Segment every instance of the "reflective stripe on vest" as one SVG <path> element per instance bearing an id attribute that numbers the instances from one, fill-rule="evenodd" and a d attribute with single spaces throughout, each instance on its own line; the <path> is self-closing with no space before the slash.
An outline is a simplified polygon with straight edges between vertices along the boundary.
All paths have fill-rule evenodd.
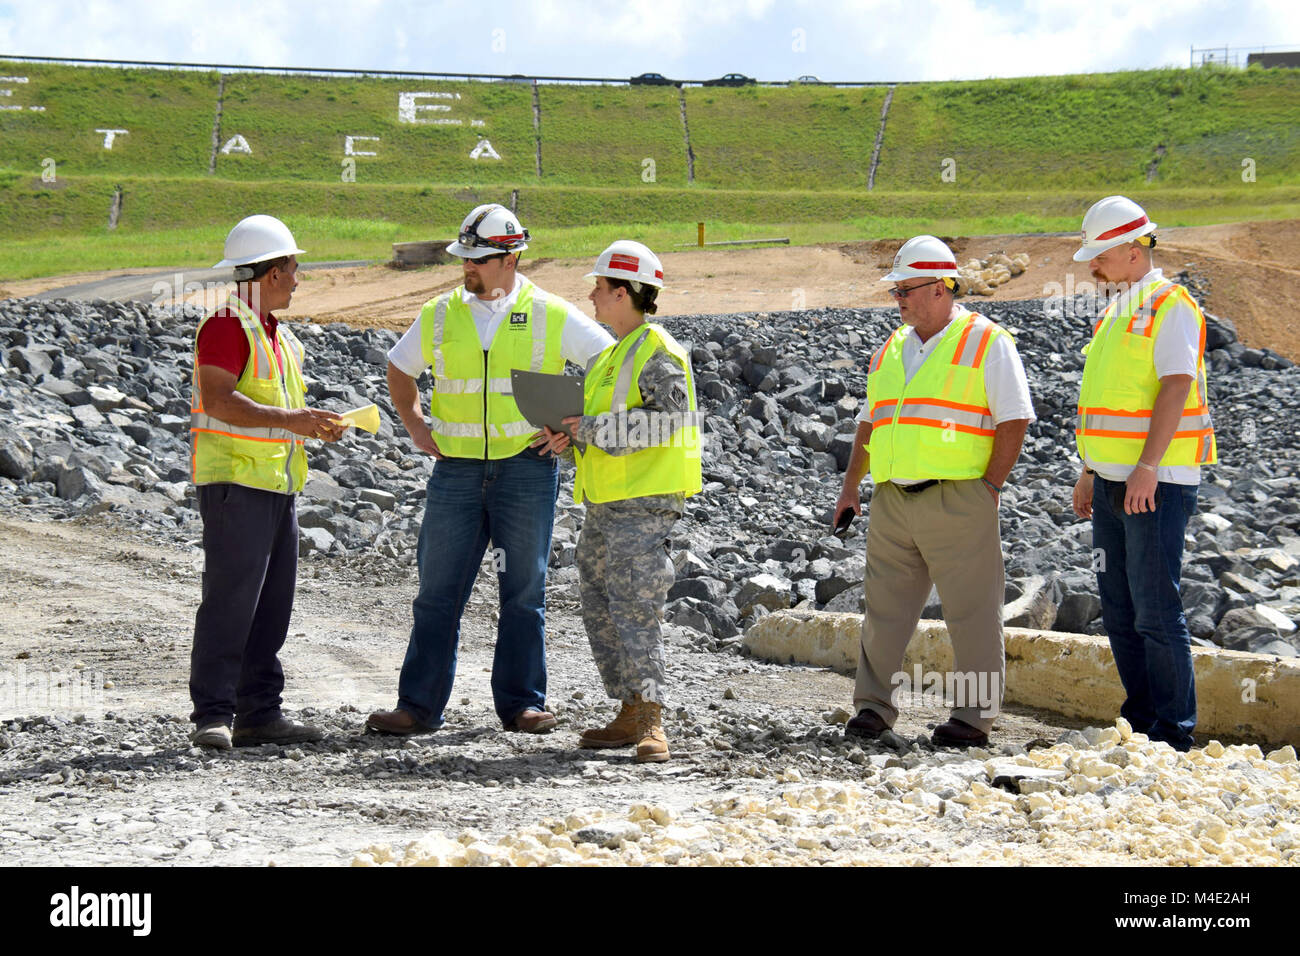
<path id="1" fill-rule="evenodd" d="M 606 348 L 590 365 L 584 379 L 584 414 L 596 416 L 611 412 L 623 414 L 643 406 L 638 379 L 647 361 L 658 351 L 667 352 L 685 371 L 688 402 L 686 417 L 663 443 L 620 455 L 610 455 L 593 444 L 575 450 L 574 501 L 602 502 L 676 493 L 692 496 L 702 490 L 702 471 L 698 413 L 690 357 L 663 327 L 647 323 L 641 330 Z M 650 432 L 649 412 L 645 429 Z"/>
<path id="2" fill-rule="evenodd" d="M 1141 287 L 1122 311 L 1114 302 L 1104 311 L 1089 342 L 1077 411 L 1076 444 L 1082 457 L 1095 464 L 1135 465 L 1145 447 L 1156 399 L 1161 387 L 1154 365 L 1154 343 L 1159 330 L 1170 311 L 1179 301 L 1192 307 L 1200 325 L 1197 370 L 1173 438 L 1159 464 L 1163 466 L 1197 466 L 1217 462 L 1217 446 L 1207 402 L 1207 380 L 1204 362 L 1205 320 L 1199 308 L 1182 287 L 1159 278 Z"/>
<path id="3" fill-rule="evenodd" d="M 985 472 L 997 427 L 987 402 L 984 375 L 985 360 L 994 337 L 1009 334 L 988 319 L 966 311 L 952 320 L 940 335 L 932 353 L 922 363 L 910 380 L 905 382 L 902 354 L 909 327 L 896 330 L 869 363 L 868 398 L 872 430 L 868 447 L 872 477 L 877 483 L 895 478 L 909 480 L 977 478 Z"/>
<path id="4" fill-rule="evenodd" d="M 197 349 L 198 335 L 208 318 L 196 329 L 191 411 L 192 479 L 195 485 L 233 483 L 269 491 L 293 494 L 301 490 L 306 480 L 307 464 L 302 438 L 287 429 L 233 425 L 205 412 L 198 372 Z M 305 384 L 301 370 L 305 351 L 293 333 L 281 324 L 276 327 L 284 367 L 282 372 L 260 318 L 238 296 L 230 295 L 226 308 L 237 316 L 249 343 L 250 355 L 234 389 L 260 405 L 288 409 L 305 408 Z"/>
<path id="5" fill-rule="evenodd" d="M 509 370 L 519 369 L 556 374 L 563 371 L 562 333 L 567 314 L 565 307 L 524 278 L 512 312 L 501 322 L 485 355 L 469 307 L 463 300 L 463 286 L 425 304 L 421 314 L 421 340 L 425 360 L 433 370 L 434 386 L 430 401 L 431 432 L 443 453 L 453 457 L 501 459 L 520 453 L 538 429 L 523 418 L 514 401 Z"/>

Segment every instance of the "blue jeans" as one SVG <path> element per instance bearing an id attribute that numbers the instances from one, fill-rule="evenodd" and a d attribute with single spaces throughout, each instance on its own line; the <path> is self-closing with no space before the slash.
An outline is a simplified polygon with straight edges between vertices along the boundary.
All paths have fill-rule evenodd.
<path id="1" fill-rule="evenodd" d="M 1159 501 L 1153 512 L 1126 514 L 1112 500 L 1112 495 L 1122 495 L 1126 485 L 1097 476 L 1094 480 L 1092 529 L 1094 549 L 1101 549 L 1097 574 L 1103 621 L 1126 697 L 1120 713 L 1135 730 L 1184 752 L 1193 745 L 1192 731 L 1196 722 L 1196 700 L 1190 638 L 1179 592 L 1186 523 L 1196 509 L 1198 487 L 1162 482 L 1158 484 Z"/>
<path id="2" fill-rule="evenodd" d="M 545 654 L 545 586 L 559 476 L 557 461 L 526 450 L 511 458 L 492 460 L 448 458 L 438 461 L 430 478 L 418 547 L 419 592 L 413 603 L 414 622 L 399 682 L 399 707 L 430 727 L 441 727 L 454 680 L 461 619 L 489 541 L 493 544 L 493 566 L 499 575 L 500 609 L 491 683 L 496 713 L 507 727 L 526 709 L 544 709 L 547 676 Z"/>

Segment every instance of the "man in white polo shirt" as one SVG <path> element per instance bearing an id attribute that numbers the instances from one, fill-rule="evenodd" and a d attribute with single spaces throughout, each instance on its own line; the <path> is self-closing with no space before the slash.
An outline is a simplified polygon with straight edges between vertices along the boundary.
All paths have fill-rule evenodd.
<path id="1" fill-rule="evenodd" d="M 938 590 L 954 654 L 952 716 L 932 733 L 936 746 L 984 746 L 1002 701 L 1005 666 L 1002 617 L 1004 570 L 998 519 L 999 494 L 1021 450 L 1025 431 L 1035 417 L 1023 368 L 1010 333 L 953 301 L 957 270 L 954 254 L 940 239 L 924 234 L 903 244 L 888 275 L 903 323 L 870 359 L 867 393 L 833 523 L 848 511 L 861 515 L 859 485 L 869 467 L 873 478 L 865 582 L 866 610 L 854 698 L 857 715 L 848 721 L 846 735 L 874 738 L 893 725 L 898 716 L 897 701 L 909 683 L 901 667 L 932 585 Z"/>
<path id="2" fill-rule="evenodd" d="M 1185 527 L 1196 507 L 1201 465 L 1217 462 L 1217 449 L 1208 404 L 1204 351 L 1206 330 L 1204 315 L 1184 288 L 1166 279 L 1152 261 L 1156 227 L 1138 204 L 1120 195 L 1099 200 L 1085 215 L 1081 249 L 1074 255 L 1112 295 L 1090 341 L 1080 389 L 1076 441 L 1084 466 L 1072 492 L 1075 513 L 1091 520 L 1103 621 L 1126 697 L 1119 713 L 1138 731 L 1185 752 L 1193 746 L 1196 699 L 1189 634 L 1179 592 Z"/>
<path id="3" fill-rule="evenodd" d="M 558 460 L 533 448 L 539 432 L 522 417 L 513 398 L 510 373 L 513 368 L 560 374 L 567 360 L 583 368 L 614 341 L 592 318 L 516 273 L 518 260 L 530 237 L 512 212 L 498 204 L 478 206 L 467 216 L 449 252 L 463 259 L 464 285 L 427 302 L 418 318 L 389 354 L 388 381 L 392 401 L 416 447 L 438 459 L 429 480 L 418 549 L 419 592 L 413 604 L 414 622 L 400 677 L 396 710 L 371 713 L 366 725 L 377 732 L 404 735 L 440 728 L 453 685 L 461 617 L 489 542 L 499 583 L 500 609 L 491 684 L 496 712 L 505 728 L 528 733 L 549 732 L 557 723 L 545 705 L 546 680 L 544 596 L 558 481 Z M 421 407 L 417 379 L 429 367 L 434 374 L 428 422 Z"/>

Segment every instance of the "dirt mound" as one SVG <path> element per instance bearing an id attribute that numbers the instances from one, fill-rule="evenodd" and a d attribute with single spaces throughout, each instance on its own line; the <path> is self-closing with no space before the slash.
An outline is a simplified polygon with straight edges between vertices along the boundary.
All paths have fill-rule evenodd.
<path id="1" fill-rule="evenodd" d="M 663 254 L 669 285 L 660 297 L 661 314 L 688 315 L 830 307 L 880 306 L 893 304 L 880 277 L 890 266 L 900 240 L 876 240 L 807 247 L 690 250 Z M 1300 300 L 1300 219 L 1161 229 L 1155 263 L 1172 275 L 1190 263 L 1210 280 L 1209 311 L 1232 318 L 1245 345 L 1269 348 L 1300 362 L 1300 335 L 1275 303 Z M 428 299 L 459 284 L 462 271 L 454 264 L 402 273 L 380 265 L 304 272 L 289 317 L 311 316 L 320 321 L 405 331 Z M 972 308 L 982 301 L 1038 299 L 1091 281 L 1086 264 L 1071 261 L 1079 239 L 1072 233 L 947 237 L 959 261 L 1025 252 L 1031 259 L 1026 271 L 995 287 L 991 296 L 971 296 Z M 525 259 L 524 272 L 541 286 L 587 309 L 589 259 Z M 122 272 L 48 278 L 7 283 L 9 295 L 28 295 Z"/>

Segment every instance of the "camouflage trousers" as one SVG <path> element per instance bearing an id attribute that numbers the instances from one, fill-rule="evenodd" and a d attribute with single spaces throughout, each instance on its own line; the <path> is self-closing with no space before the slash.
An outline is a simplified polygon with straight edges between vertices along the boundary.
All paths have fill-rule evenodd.
<path id="1" fill-rule="evenodd" d="M 576 554 L 584 623 L 596 665 L 609 697 L 630 702 L 634 693 L 662 704 L 666 677 L 661 626 L 667 594 L 676 576 L 668 552 L 667 538 L 681 512 L 665 506 L 674 503 L 671 495 L 588 504 Z"/>

